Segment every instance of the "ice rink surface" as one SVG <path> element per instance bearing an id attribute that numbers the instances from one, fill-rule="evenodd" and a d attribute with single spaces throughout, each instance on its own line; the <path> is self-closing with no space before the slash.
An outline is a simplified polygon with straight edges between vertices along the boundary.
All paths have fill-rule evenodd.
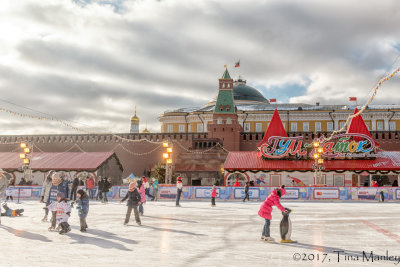
<path id="1" fill-rule="evenodd" d="M 147 202 L 141 226 L 135 224 L 133 213 L 128 227 L 123 225 L 126 208 L 125 204 L 111 202 L 106 205 L 92 201 L 87 221 L 89 228 L 87 233 L 79 232 L 79 219 L 75 208 L 70 219 L 72 231 L 65 235 L 47 231 L 50 223 L 41 221 L 44 214 L 43 205 L 35 201 L 25 201 L 21 204 L 9 203 L 9 208 L 25 208 L 24 217 L 2 217 L 0 229 L 0 266 L 122 266 L 400 266 L 400 238 L 399 215 L 400 205 L 396 203 L 358 202 L 282 202 L 284 207 L 290 207 L 293 211 L 290 216 L 293 226 L 292 239 L 299 242 L 294 244 L 279 244 L 279 223 L 282 215 L 274 206 L 271 234 L 278 242 L 274 243 L 266 243 L 260 240 L 264 221 L 257 214 L 261 202 L 217 202 L 217 207 L 211 207 L 209 202 L 181 201 L 182 207 L 175 207 L 173 202 Z"/>

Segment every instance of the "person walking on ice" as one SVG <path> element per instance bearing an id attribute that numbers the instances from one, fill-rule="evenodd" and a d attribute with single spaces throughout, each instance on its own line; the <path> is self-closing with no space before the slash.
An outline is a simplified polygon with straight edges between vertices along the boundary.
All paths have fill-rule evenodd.
<path id="1" fill-rule="evenodd" d="M 181 207 L 179 201 L 180 203 L 180 199 L 182 192 L 183 185 L 182 184 L 182 177 L 178 176 L 177 179 L 177 188 L 176 203 L 176 207 Z"/>
<path id="2" fill-rule="evenodd" d="M 215 185 L 213 185 L 211 195 L 211 206 L 214 207 L 216 206 L 215 201 L 215 199 L 217 195 L 217 189 Z"/>
<path id="3" fill-rule="evenodd" d="M 244 203 L 247 197 L 248 202 L 249 200 L 249 182 L 246 182 L 245 189 L 245 196 L 243 200 Z"/>
<path id="4" fill-rule="evenodd" d="M 268 242 L 272 242 L 276 241 L 270 236 L 270 226 L 272 218 L 272 214 L 271 216 L 273 206 L 275 206 L 280 210 L 283 212 L 286 212 L 286 209 L 280 204 L 280 200 L 279 200 L 282 196 L 286 194 L 285 186 L 283 184 L 282 187 L 274 190 L 272 192 L 266 199 L 262 204 L 258 213 L 259 216 L 265 219 L 265 224 L 262 233 L 261 240 L 263 240 Z"/>
<path id="5" fill-rule="evenodd" d="M 128 199 L 127 204 L 128 208 L 127 209 L 126 217 L 123 225 L 127 225 L 129 221 L 131 214 L 133 208 L 136 222 L 139 226 L 141 225 L 141 221 L 139 216 L 138 207 L 141 203 L 141 197 L 136 187 L 137 185 L 136 180 L 133 180 L 129 185 L 129 189 L 126 195 L 120 202 L 121 203 L 127 199 Z"/>
<path id="6" fill-rule="evenodd" d="M 76 200 L 78 213 L 80 220 L 80 231 L 82 232 L 86 232 L 86 230 L 88 227 L 86 222 L 86 218 L 88 214 L 89 208 L 89 198 L 87 194 L 84 190 L 81 189 L 77 191 L 77 195 L 78 199 L 77 202 Z"/>

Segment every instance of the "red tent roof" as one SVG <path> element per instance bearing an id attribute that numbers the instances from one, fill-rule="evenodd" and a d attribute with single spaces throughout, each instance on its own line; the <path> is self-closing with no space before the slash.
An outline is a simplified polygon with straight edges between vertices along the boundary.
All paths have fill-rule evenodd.
<path id="1" fill-rule="evenodd" d="M 245 151 L 241 152 L 229 152 L 224 165 L 225 170 L 231 171 L 260 170 L 279 171 L 290 170 L 294 171 L 299 170 L 304 170 L 313 171 L 312 166 L 314 164 L 314 160 L 289 160 L 285 159 L 279 160 L 264 160 L 258 156 L 258 151 Z M 332 160 L 325 160 L 324 165 L 327 170 L 347 170 L 351 171 L 358 170 L 356 171 L 367 170 L 400 171 L 400 152 L 378 152 L 375 159 L 354 159 Z"/>
<path id="2" fill-rule="evenodd" d="M 372 138 L 373 139 L 361 115 L 358 115 L 351 120 L 347 130 L 346 133 L 359 133 L 364 134 Z M 354 140 L 357 141 L 361 141 L 362 138 L 357 137 L 353 137 Z M 359 112 L 359 111 L 356 107 L 353 114 L 355 114 Z M 375 146 L 379 146 L 379 142 L 378 144 L 374 139 L 375 145 Z"/>
<path id="3" fill-rule="evenodd" d="M 85 153 L 79 152 L 46 153 L 45 153 L 36 153 L 32 153 L 31 158 L 31 170 L 40 170 L 44 171 L 51 170 L 71 170 L 94 171 L 98 169 L 103 163 L 113 156 L 117 157 L 114 152 L 89 152 Z M 4 170 L 15 170 L 20 168 L 23 164 L 19 156 L 19 153 L 9 152 L 0 152 L 0 167 Z"/>
<path id="4" fill-rule="evenodd" d="M 276 108 L 275 110 L 272 117 L 268 127 L 264 136 L 262 140 L 257 146 L 258 147 L 267 142 L 268 142 L 268 139 L 272 136 L 276 136 L 287 137 L 287 134 L 280 117 L 278 112 Z"/>

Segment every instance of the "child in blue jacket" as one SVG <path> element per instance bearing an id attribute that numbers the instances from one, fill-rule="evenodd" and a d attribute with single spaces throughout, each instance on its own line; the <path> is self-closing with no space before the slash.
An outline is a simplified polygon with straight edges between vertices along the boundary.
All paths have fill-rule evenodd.
<path id="1" fill-rule="evenodd" d="M 82 190 L 78 190 L 77 193 L 78 200 L 76 201 L 78 213 L 80 220 L 80 231 L 82 232 L 86 232 L 86 230 L 88 227 L 86 222 L 86 218 L 88 214 L 89 208 L 89 200 L 88 196 L 85 191 L 81 189 Z"/>

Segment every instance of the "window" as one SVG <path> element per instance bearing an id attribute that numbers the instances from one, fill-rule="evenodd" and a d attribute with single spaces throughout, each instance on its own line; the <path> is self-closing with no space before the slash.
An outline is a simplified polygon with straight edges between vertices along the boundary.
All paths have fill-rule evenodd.
<path id="1" fill-rule="evenodd" d="M 222 124 L 222 118 L 220 117 L 218 118 L 217 119 L 217 124 Z"/>
<path id="2" fill-rule="evenodd" d="M 173 131 L 173 125 L 168 125 L 167 130 L 168 133 L 172 133 Z"/>
<path id="3" fill-rule="evenodd" d="M 192 132 L 191 125 L 188 125 L 188 132 Z"/>
<path id="4" fill-rule="evenodd" d="M 286 131 L 286 122 L 283 122 L 283 126 Z M 267 129 L 268 127 L 268 122 L 267 124 Z"/>
<path id="5" fill-rule="evenodd" d="M 197 132 L 203 132 L 203 124 L 197 124 Z"/>
<path id="6" fill-rule="evenodd" d="M 293 132 L 297 132 L 297 123 L 296 122 L 292 122 L 291 125 L 291 131 Z"/>
<path id="7" fill-rule="evenodd" d="M 320 132 L 321 130 L 321 122 L 315 122 L 315 130 L 316 132 Z"/>
<path id="8" fill-rule="evenodd" d="M 327 122 L 327 130 L 328 132 L 333 131 L 333 122 Z"/>
<path id="9" fill-rule="evenodd" d="M 377 131 L 383 131 L 383 121 L 377 121 Z"/>
<path id="10" fill-rule="evenodd" d="M 389 124 L 389 130 L 392 131 L 396 131 L 396 122 L 394 121 L 390 121 Z"/>
<path id="11" fill-rule="evenodd" d="M 339 129 L 342 129 L 344 127 L 345 123 L 345 121 L 340 121 L 339 124 Z"/>
<path id="12" fill-rule="evenodd" d="M 250 123 L 244 123 L 244 132 L 250 132 Z"/>
<path id="13" fill-rule="evenodd" d="M 344 175 L 338 175 L 334 174 L 334 185 L 332 186 L 344 186 L 344 177 L 345 179 Z"/>
<path id="14" fill-rule="evenodd" d="M 226 120 L 226 124 L 232 124 L 232 119 L 231 118 L 227 118 Z"/>
<path id="15" fill-rule="evenodd" d="M 225 83 L 222 83 L 222 88 L 225 88 Z"/>
<path id="16" fill-rule="evenodd" d="M 179 132 L 185 132 L 185 125 L 179 125 Z"/>
<path id="17" fill-rule="evenodd" d="M 226 105 L 225 107 L 226 111 L 230 111 L 230 105 Z"/>
<path id="18" fill-rule="evenodd" d="M 256 132 L 261 132 L 262 130 L 262 123 L 256 123 Z"/>
<path id="19" fill-rule="evenodd" d="M 308 132 L 309 130 L 309 122 L 303 122 L 303 130 L 304 132 Z"/>
<path id="20" fill-rule="evenodd" d="M 223 111 L 223 106 L 222 103 L 219 107 L 220 111 Z"/>

